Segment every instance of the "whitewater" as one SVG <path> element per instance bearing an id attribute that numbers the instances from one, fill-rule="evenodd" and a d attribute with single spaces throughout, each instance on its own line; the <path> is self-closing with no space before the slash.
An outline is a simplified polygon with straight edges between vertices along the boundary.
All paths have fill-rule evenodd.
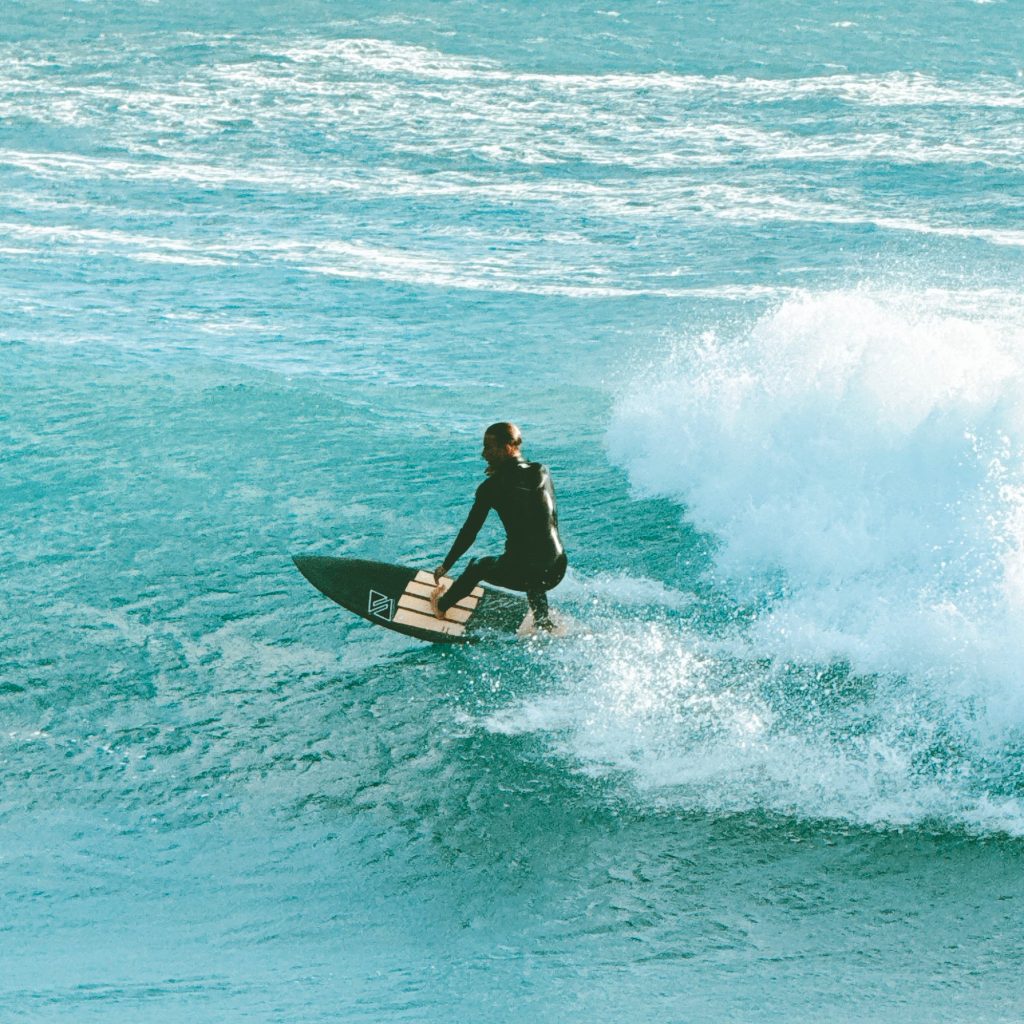
<path id="1" fill-rule="evenodd" d="M 1024 882 L 1024 270 L 1021 18 L 1015 3 L 688 4 L 224 3 L 197 9 L 167 2 L 10 3 L 0 33 L 0 767 L 0 1017 L 5 1021 L 751 1021 L 1011 1021 L 1021 1019 Z M 447 550 L 481 478 L 480 431 L 512 418 L 555 480 L 571 571 L 552 597 L 570 635 L 439 649 L 375 628 L 320 597 L 292 567 L 300 551 L 434 566 Z M 476 553 L 500 548 L 501 528 L 490 523 Z"/>

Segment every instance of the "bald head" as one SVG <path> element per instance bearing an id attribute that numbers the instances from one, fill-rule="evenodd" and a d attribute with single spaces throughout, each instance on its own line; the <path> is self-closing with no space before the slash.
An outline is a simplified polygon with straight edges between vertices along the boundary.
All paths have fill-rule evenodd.
<path id="1" fill-rule="evenodd" d="M 509 422 L 499 422 L 488 427 L 484 434 L 482 456 L 488 464 L 487 473 L 491 474 L 501 465 L 508 461 L 517 461 L 520 457 L 520 449 L 522 442 L 522 436 L 517 426 Z"/>

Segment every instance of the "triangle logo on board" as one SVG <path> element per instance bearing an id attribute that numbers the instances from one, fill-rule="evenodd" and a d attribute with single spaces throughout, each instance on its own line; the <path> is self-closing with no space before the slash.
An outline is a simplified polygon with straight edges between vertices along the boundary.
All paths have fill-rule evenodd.
<path id="1" fill-rule="evenodd" d="M 369 592 L 369 604 L 368 609 L 370 614 L 385 621 L 392 621 L 394 610 L 394 604 L 393 599 L 386 595 L 371 589 Z"/>

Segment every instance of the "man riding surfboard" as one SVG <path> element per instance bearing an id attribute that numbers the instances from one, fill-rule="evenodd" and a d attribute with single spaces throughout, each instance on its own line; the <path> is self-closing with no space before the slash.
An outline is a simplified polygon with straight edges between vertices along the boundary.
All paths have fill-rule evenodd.
<path id="1" fill-rule="evenodd" d="M 445 618 L 447 610 L 469 594 L 479 582 L 488 582 L 511 590 L 525 591 L 536 628 L 553 629 L 546 593 L 560 583 L 569 564 L 559 535 L 556 502 L 549 472 L 543 464 L 524 461 L 521 453 L 522 435 L 514 423 L 500 422 L 488 427 L 484 434 L 482 456 L 487 463 L 487 478 L 477 489 L 473 506 L 444 561 L 434 571 L 434 578 L 439 584 L 431 595 L 431 607 L 438 618 Z M 496 509 L 506 531 L 506 545 L 503 555 L 472 559 L 464 571 L 447 590 L 438 582 L 471 546 L 491 509 Z"/>

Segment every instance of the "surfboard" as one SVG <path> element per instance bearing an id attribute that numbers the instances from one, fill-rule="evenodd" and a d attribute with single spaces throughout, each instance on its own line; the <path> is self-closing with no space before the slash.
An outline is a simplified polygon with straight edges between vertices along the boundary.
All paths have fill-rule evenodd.
<path id="1" fill-rule="evenodd" d="M 437 643 L 466 643 L 478 640 L 489 632 L 515 634 L 527 616 L 528 606 L 524 597 L 478 585 L 470 595 L 451 608 L 445 620 L 435 618 L 430 606 L 430 595 L 436 585 L 432 573 L 403 566 L 359 559 L 306 555 L 292 556 L 296 566 L 310 583 L 337 604 L 375 624 L 421 640 Z M 444 577 L 442 581 L 451 584 L 451 578 Z"/>

